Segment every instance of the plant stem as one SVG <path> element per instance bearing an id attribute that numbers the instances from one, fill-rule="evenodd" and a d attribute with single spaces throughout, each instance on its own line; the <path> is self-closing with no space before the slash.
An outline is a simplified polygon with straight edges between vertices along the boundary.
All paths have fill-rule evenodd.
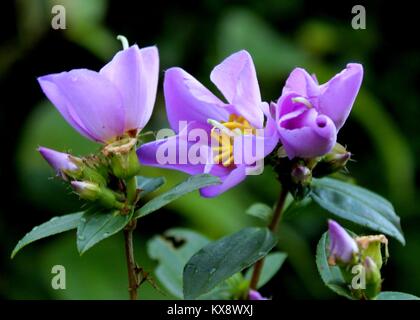
<path id="1" fill-rule="evenodd" d="M 127 200 L 130 205 L 134 204 L 135 200 L 136 202 L 137 193 L 137 189 L 136 178 L 134 177 L 131 178 L 126 180 L 125 179 Z"/>
<path id="2" fill-rule="evenodd" d="M 288 190 L 282 186 L 279 196 L 273 215 L 272 219 L 268 226 L 269 230 L 274 233 L 276 233 L 279 223 L 285 202 L 286 197 L 288 193 Z M 250 289 L 256 290 L 257 286 L 262 270 L 264 263 L 264 257 L 255 263 L 250 284 Z"/>
<path id="3" fill-rule="evenodd" d="M 124 230 L 125 245 L 125 249 L 127 268 L 128 274 L 129 290 L 129 294 L 130 300 L 137 300 L 137 290 L 139 286 L 138 276 L 139 272 L 138 268 L 136 264 L 134 256 L 133 243 L 133 232 L 136 227 L 136 220 L 131 220 L 127 226 Z"/>

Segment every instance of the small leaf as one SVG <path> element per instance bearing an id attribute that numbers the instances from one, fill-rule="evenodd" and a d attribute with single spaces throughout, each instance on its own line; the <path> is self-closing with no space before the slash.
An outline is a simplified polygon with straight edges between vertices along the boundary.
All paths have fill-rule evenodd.
<path id="1" fill-rule="evenodd" d="M 327 250 L 329 241 L 328 232 L 324 233 L 319 242 L 317 248 L 316 257 L 316 261 L 317 267 L 321 277 L 326 286 L 336 293 L 349 299 L 353 299 L 352 295 L 345 282 L 340 271 L 339 267 L 335 266 L 330 266 L 328 263 L 328 254 Z"/>
<path id="2" fill-rule="evenodd" d="M 209 244 L 193 255 L 184 268 L 183 277 L 183 287 L 185 299 L 194 299 L 216 287 L 220 283 L 235 274 L 252 265 L 257 261 L 262 258 L 276 245 L 277 241 L 276 237 L 266 228 L 245 228 L 236 233 L 225 237 Z"/>
<path id="3" fill-rule="evenodd" d="M 203 236 L 195 232 L 185 229 L 170 229 L 162 236 L 156 236 L 149 241 L 147 245 L 148 254 L 153 259 L 158 260 L 158 265 L 155 271 L 156 276 L 162 284 L 171 294 L 180 299 L 182 299 L 182 274 L 184 266 L 193 254 L 199 250 L 209 242 L 209 240 Z"/>
<path id="4" fill-rule="evenodd" d="M 29 244 L 40 239 L 77 228 L 80 220 L 84 212 L 79 212 L 58 217 L 54 217 L 50 220 L 34 228 L 28 233 L 18 242 L 11 255 L 11 259 L 24 247 Z"/>
<path id="5" fill-rule="evenodd" d="M 370 191 L 360 187 L 330 178 L 325 178 L 321 179 L 313 179 L 311 197 L 316 202 L 322 207 L 337 216 L 376 231 L 382 232 L 395 238 L 405 245 L 405 241 L 400 224 L 400 218 L 397 216 L 391 203 L 382 197 Z"/>
<path id="6" fill-rule="evenodd" d="M 109 212 L 88 210 L 80 220 L 77 231 L 77 244 L 78 250 L 81 255 L 97 243 L 113 235 L 124 228 L 130 220 L 130 215 L 123 215 L 115 214 L 115 212 Z"/>
<path id="7" fill-rule="evenodd" d="M 262 287 L 272 279 L 281 267 L 287 257 L 286 253 L 279 252 L 275 252 L 267 255 L 265 259 L 264 263 L 259 280 L 257 286 L 258 289 Z M 253 269 L 254 268 L 250 268 L 246 273 L 245 278 L 251 280 Z"/>
<path id="8" fill-rule="evenodd" d="M 384 292 L 379 293 L 375 300 L 420 300 L 420 298 L 416 296 L 409 294 L 405 293 L 388 291 L 384 291 Z"/>
<path id="9" fill-rule="evenodd" d="M 246 211 L 247 214 L 258 218 L 266 222 L 270 220 L 273 213 L 273 209 L 269 206 L 263 203 L 253 203 Z"/>
<path id="10" fill-rule="evenodd" d="M 149 214 L 163 207 L 169 203 L 179 198 L 184 195 L 196 190 L 209 186 L 219 184 L 220 182 L 219 178 L 213 176 L 208 174 L 201 174 L 190 177 L 170 190 L 154 198 L 148 202 L 142 207 L 134 213 L 134 218 L 140 218 Z"/>
<path id="11" fill-rule="evenodd" d="M 148 194 L 158 189 L 165 183 L 165 179 L 164 177 L 152 178 L 140 176 L 137 176 L 136 179 L 137 187 L 140 191 L 140 198 L 144 197 Z"/>

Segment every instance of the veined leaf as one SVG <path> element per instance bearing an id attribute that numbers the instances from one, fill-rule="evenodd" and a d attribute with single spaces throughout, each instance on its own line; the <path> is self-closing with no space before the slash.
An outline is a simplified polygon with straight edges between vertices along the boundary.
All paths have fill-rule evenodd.
<path id="1" fill-rule="evenodd" d="M 209 244 L 193 255 L 184 268 L 183 277 L 184 299 L 194 299 L 201 295 L 210 291 L 223 281 L 226 280 L 236 273 L 252 265 L 261 258 L 265 257 L 272 248 L 276 245 L 277 241 L 276 237 L 266 228 L 245 228 L 236 233 L 225 237 Z"/>
<path id="2" fill-rule="evenodd" d="M 113 211 L 109 212 L 105 211 L 95 211 L 89 210 L 81 217 L 77 232 L 77 246 L 78 250 L 81 255 L 97 243 L 113 235 L 121 230 L 126 226 L 130 219 L 130 215 L 121 215 L 117 214 Z"/>
<path id="3" fill-rule="evenodd" d="M 311 197 L 316 202 L 322 207 L 337 216 L 376 231 L 384 233 L 397 239 L 404 245 L 405 241 L 400 224 L 400 218 L 397 216 L 391 203 L 382 197 L 364 188 L 333 179 L 329 178 L 313 179 Z"/>
<path id="4" fill-rule="evenodd" d="M 79 212 L 58 217 L 54 217 L 50 220 L 40 225 L 35 227 L 28 233 L 18 242 L 11 255 L 11 259 L 24 247 L 29 244 L 40 239 L 56 234 L 61 233 L 73 229 L 77 228 L 78 225 L 83 214 L 83 212 Z"/>

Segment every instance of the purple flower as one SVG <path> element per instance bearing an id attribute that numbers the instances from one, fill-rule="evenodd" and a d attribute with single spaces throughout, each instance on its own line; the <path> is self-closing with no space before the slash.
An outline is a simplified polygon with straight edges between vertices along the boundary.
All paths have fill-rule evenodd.
<path id="1" fill-rule="evenodd" d="M 330 264 L 333 265 L 337 262 L 348 263 L 352 262 L 359 251 L 356 241 L 336 222 L 332 220 L 328 220 L 329 230 L 329 236 L 330 240 L 329 255 L 330 253 L 329 260 Z"/>
<path id="2" fill-rule="evenodd" d="M 252 152 L 247 146 L 259 144 L 263 147 L 263 151 L 255 157 L 260 160 L 273 150 L 278 142 L 278 135 L 274 120 L 269 116 L 264 126 L 265 115 L 268 111 L 268 104 L 261 101 L 261 97 L 255 69 L 251 56 L 244 50 L 231 55 L 213 69 L 210 78 L 226 98 L 227 104 L 218 98 L 193 77 L 181 68 L 172 68 L 166 71 L 164 83 L 164 93 L 168 118 L 171 128 L 176 132 L 175 136 L 142 145 L 138 151 L 139 161 L 144 165 L 173 169 L 182 171 L 192 175 L 206 172 L 221 178 L 222 184 L 215 186 L 207 187 L 200 190 L 201 194 L 206 197 L 213 197 L 233 187 L 245 179 L 248 169 L 253 166 L 241 160 Z M 171 147 L 177 150 L 183 149 L 182 154 L 178 154 L 177 161 L 166 163 L 159 161 L 160 151 L 164 145 L 167 149 Z M 192 138 L 187 135 L 195 131 L 203 134 L 210 139 Z M 243 139 L 243 143 L 240 147 L 234 143 L 229 143 L 232 139 Z M 198 159 L 193 160 L 188 156 L 194 151 Z M 185 127 L 179 127 L 184 121 Z M 254 134 L 258 131 L 264 134 Z"/>
<path id="3" fill-rule="evenodd" d="M 362 82 L 363 74 L 363 68 L 361 64 L 351 63 L 342 72 L 336 75 L 325 84 L 319 85 L 315 77 L 311 77 L 304 69 L 298 68 L 294 69 L 287 80 L 281 96 L 275 105 L 276 111 L 276 120 L 281 140 L 288 156 L 291 159 L 295 157 L 310 158 L 324 155 L 330 151 L 335 144 L 338 132 L 345 122 L 350 112 Z"/>
<path id="4" fill-rule="evenodd" d="M 47 148 L 43 147 L 39 147 L 38 150 L 42 156 L 50 165 L 63 179 L 67 179 L 66 173 L 71 172 L 76 172 L 80 169 L 76 163 L 79 159 L 70 155 L 70 154 L 60 152 Z"/>
<path id="5" fill-rule="evenodd" d="M 251 289 L 248 296 L 249 300 L 268 300 L 268 299 L 262 296 L 258 291 L 254 290 Z"/>
<path id="6" fill-rule="evenodd" d="M 150 118 L 155 100 L 158 80 L 159 58 L 156 46 L 139 49 L 136 44 L 117 53 L 112 60 L 98 72 L 85 69 L 77 69 L 69 71 L 40 77 L 38 81 L 44 93 L 67 121 L 71 125 L 80 133 L 91 140 L 103 143 L 111 142 L 127 133 L 132 136 L 137 134 L 146 124 Z"/>

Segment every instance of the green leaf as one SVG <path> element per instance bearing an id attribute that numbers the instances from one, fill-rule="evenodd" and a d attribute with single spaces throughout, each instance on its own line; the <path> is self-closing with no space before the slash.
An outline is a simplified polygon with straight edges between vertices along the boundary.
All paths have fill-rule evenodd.
<path id="1" fill-rule="evenodd" d="M 397 216 L 391 203 L 382 197 L 370 191 L 360 187 L 337 180 L 329 178 L 313 179 L 311 197 L 316 202 L 322 207 L 337 216 L 376 231 L 382 232 L 395 238 L 405 245 L 405 241 L 400 224 L 400 218 Z"/>
<path id="2" fill-rule="evenodd" d="M 148 242 L 147 247 L 148 255 L 153 259 L 158 261 L 158 265 L 154 272 L 156 276 L 162 284 L 171 294 L 180 299 L 182 299 L 182 275 L 184 266 L 193 254 L 209 243 L 209 240 L 203 236 L 190 230 L 177 228 L 168 230 L 163 236 L 156 236 Z"/>
<path id="3" fill-rule="evenodd" d="M 140 176 L 137 176 L 136 179 L 137 187 L 140 191 L 140 198 L 144 197 L 148 194 L 158 189 L 165 183 L 165 179 L 164 177 L 152 178 Z"/>
<path id="4" fill-rule="evenodd" d="M 287 257 L 286 253 L 279 252 L 275 252 L 267 255 L 265 259 L 264 263 L 259 280 L 257 286 L 258 289 L 262 287 L 272 279 L 281 267 Z M 246 273 L 245 278 L 251 280 L 253 269 L 254 268 L 250 268 Z"/>
<path id="5" fill-rule="evenodd" d="M 56 234 L 71 230 L 77 228 L 78 225 L 83 214 L 83 212 L 79 212 L 58 217 L 54 217 L 50 220 L 34 228 L 28 233 L 18 242 L 11 255 L 11 259 L 24 247 L 29 244 L 40 239 Z"/>
<path id="6" fill-rule="evenodd" d="M 220 283 L 235 274 L 252 265 L 257 261 L 264 257 L 277 243 L 276 237 L 266 228 L 245 228 L 236 233 L 225 237 L 209 244 L 193 255 L 184 268 L 183 277 L 183 287 L 185 299 L 194 299 L 203 294 L 210 291 Z"/>
<path id="7" fill-rule="evenodd" d="M 384 292 L 379 293 L 375 300 L 420 300 L 420 298 L 416 296 L 409 294 L 405 293 L 388 291 L 384 291 Z"/>
<path id="8" fill-rule="evenodd" d="M 208 174 L 201 174 L 190 177 L 170 190 L 154 198 L 134 213 L 134 218 L 140 218 L 145 216 L 163 207 L 169 203 L 179 198 L 184 195 L 201 188 L 213 185 L 220 184 L 219 178 L 213 176 Z"/>
<path id="9" fill-rule="evenodd" d="M 247 214 L 255 217 L 267 222 L 268 221 L 269 221 L 273 213 L 273 209 L 269 206 L 263 203 L 253 203 L 246 211 Z"/>
<path id="10" fill-rule="evenodd" d="M 81 255 L 97 243 L 113 235 L 121 230 L 126 226 L 130 219 L 130 215 L 119 215 L 114 212 L 94 211 L 89 209 L 80 220 L 77 231 L 77 247 L 80 254 Z"/>
<path id="11" fill-rule="evenodd" d="M 317 247 L 316 258 L 316 262 L 319 273 L 325 285 L 338 294 L 345 297 L 349 299 L 353 299 L 352 295 L 345 282 L 340 271 L 339 267 L 335 266 L 330 266 L 328 263 L 328 254 L 327 250 L 329 241 L 328 232 L 324 233 L 319 242 Z"/>

